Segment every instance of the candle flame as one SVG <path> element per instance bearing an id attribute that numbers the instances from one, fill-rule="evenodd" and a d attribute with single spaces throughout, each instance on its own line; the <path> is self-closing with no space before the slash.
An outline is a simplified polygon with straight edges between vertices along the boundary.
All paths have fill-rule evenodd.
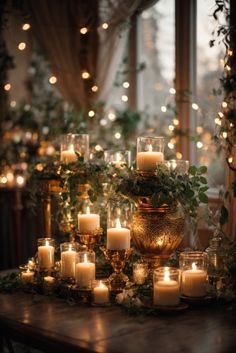
<path id="1" fill-rule="evenodd" d="M 86 214 L 90 214 L 90 207 L 88 206 L 86 206 Z"/>
<path id="2" fill-rule="evenodd" d="M 169 270 L 165 270 L 164 273 L 164 281 L 169 281 L 170 279 L 170 274 Z"/>
<path id="3" fill-rule="evenodd" d="M 69 151 L 74 152 L 74 145 L 72 143 L 69 147 Z"/>
<path id="4" fill-rule="evenodd" d="M 30 269 L 28 267 L 26 272 L 29 273 L 30 271 Z"/>
<path id="5" fill-rule="evenodd" d="M 122 228 L 121 225 L 120 220 L 118 217 L 116 220 L 116 228 Z"/>
<path id="6" fill-rule="evenodd" d="M 88 263 L 87 254 L 84 254 L 84 263 Z"/>
<path id="7" fill-rule="evenodd" d="M 99 284 L 99 288 L 105 288 L 106 287 L 102 282 L 100 279 Z"/>
<path id="8" fill-rule="evenodd" d="M 46 239 L 45 246 L 49 246 L 49 241 L 47 240 Z"/>
<path id="9" fill-rule="evenodd" d="M 72 251 L 72 246 L 73 245 L 69 244 L 69 249 L 67 250 Z"/>
<path id="10" fill-rule="evenodd" d="M 193 262 L 192 265 L 192 269 L 193 271 L 197 270 L 197 266 L 195 262 Z"/>
<path id="11" fill-rule="evenodd" d="M 148 147 L 148 151 L 151 152 L 152 152 L 153 149 L 151 144 L 149 144 Z"/>

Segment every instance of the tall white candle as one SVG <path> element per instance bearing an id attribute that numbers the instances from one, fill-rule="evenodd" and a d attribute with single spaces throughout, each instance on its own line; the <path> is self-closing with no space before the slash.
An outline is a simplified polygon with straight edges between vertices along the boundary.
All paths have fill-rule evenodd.
<path id="1" fill-rule="evenodd" d="M 127 228 L 122 228 L 119 219 L 117 219 L 116 224 L 116 228 L 108 228 L 107 231 L 107 249 L 114 250 L 130 249 L 130 230 Z"/>
<path id="2" fill-rule="evenodd" d="M 78 214 L 78 231 L 83 234 L 94 232 L 96 229 L 100 228 L 100 217 L 98 214 L 94 214 L 90 213 L 90 209 L 88 206 L 86 209 L 86 213 L 84 214 Z"/>
<path id="3" fill-rule="evenodd" d="M 93 290 L 94 299 L 94 303 L 99 304 L 104 304 L 109 302 L 109 291 L 107 286 L 102 283 L 102 281 L 100 281 L 99 284 L 99 286 L 94 287 Z"/>
<path id="4" fill-rule="evenodd" d="M 138 152 L 137 155 L 137 169 L 141 170 L 142 171 L 153 171 L 155 170 L 157 166 L 157 162 L 163 161 L 164 159 L 164 154 L 161 152 L 156 151 L 152 151 L 152 145 L 149 145 L 149 150 L 147 151 Z"/>
<path id="5" fill-rule="evenodd" d="M 70 244 L 68 250 L 64 251 L 61 252 L 61 277 L 64 278 L 74 278 L 75 276 L 75 269 L 76 255 L 76 251 L 74 250 L 72 250 L 72 246 Z"/>
<path id="6" fill-rule="evenodd" d="M 38 249 L 38 256 L 39 268 L 42 269 L 51 269 L 54 265 L 54 247 L 48 244 L 50 243 L 46 240 L 45 245 L 39 246 Z"/>
<path id="7" fill-rule="evenodd" d="M 76 161 L 77 157 L 75 152 L 74 149 L 74 145 L 72 144 L 70 145 L 68 150 L 65 150 L 61 151 L 61 161 L 65 163 L 70 163 Z"/>
<path id="8" fill-rule="evenodd" d="M 202 297 L 206 295 L 206 287 L 207 273 L 205 270 L 197 269 L 197 267 L 195 263 L 193 261 L 192 265 L 192 269 L 190 270 L 186 270 L 182 272 L 182 282 L 181 286 L 182 294 L 186 296 L 195 297 Z"/>
<path id="9" fill-rule="evenodd" d="M 154 285 L 154 305 L 167 306 L 177 306 L 179 303 L 180 289 L 179 284 L 176 280 L 171 280 L 169 275 L 169 271 L 165 271 L 163 280 L 157 281 Z"/>
<path id="10" fill-rule="evenodd" d="M 87 288 L 91 286 L 91 283 L 94 279 L 95 281 L 95 264 L 91 262 L 88 262 L 87 255 L 86 253 L 84 256 L 84 262 L 77 263 L 75 269 L 75 276 L 76 282 L 79 287 L 85 287 Z"/>

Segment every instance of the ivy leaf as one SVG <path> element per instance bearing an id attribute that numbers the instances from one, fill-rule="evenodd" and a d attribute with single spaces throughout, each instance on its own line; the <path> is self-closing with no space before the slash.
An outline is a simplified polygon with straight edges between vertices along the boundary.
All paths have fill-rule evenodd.
<path id="1" fill-rule="evenodd" d="M 220 217 L 219 221 L 221 225 L 225 225 L 223 224 L 227 223 L 228 219 L 228 212 L 227 208 L 223 205 L 221 207 L 220 213 Z"/>
<path id="2" fill-rule="evenodd" d="M 207 184 L 207 179 L 206 178 L 201 176 L 200 179 L 199 179 L 202 184 Z M 208 188 L 207 187 L 207 189 L 208 189 Z"/>
<path id="3" fill-rule="evenodd" d="M 205 166 L 201 166 L 200 168 L 199 166 L 198 173 L 199 175 L 204 174 L 207 172 L 207 167 Z"/>
<path id="4" fill-rule="evenodd" d="M 199 191 L 203 193 L 207 191 L 208 190 L 208 186 L 204 186 L 200 188 Z"/>
<path id="5" fill-rule="evenodd" d="M 190 166 L 188 170 L 188 173 L 191 175 L 195 176 L 197 172 L 197 167 L 195 166 Z"/>
<path id="6" fill-rule="evenodd" d="M 200 202 L 204 203 L 208 203 L 208 197 L 205 193 L 201 192 L 200 192 L 198 196 L 199 196 L 199 198 Z"/>

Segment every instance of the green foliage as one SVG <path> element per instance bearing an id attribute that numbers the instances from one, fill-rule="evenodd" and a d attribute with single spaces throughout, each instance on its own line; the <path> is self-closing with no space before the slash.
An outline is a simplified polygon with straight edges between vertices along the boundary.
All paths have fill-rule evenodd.
<path id="1" fill-rule="evenodd" d="M 22 289 L 22 283 L 17 272 L 13 272 L 1 277 L 0 278 L 0 293 L 7 293 L 5 294 L 13 293 Z"/>

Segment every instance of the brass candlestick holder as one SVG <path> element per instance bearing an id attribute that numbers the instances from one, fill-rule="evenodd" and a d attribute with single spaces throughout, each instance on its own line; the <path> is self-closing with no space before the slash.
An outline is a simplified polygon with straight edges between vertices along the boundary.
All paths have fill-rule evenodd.
<path id="1" fill-rule="evenodd" d="M 87 234 L 77 232 L 77 236 L 81 237 L 80 238 L 80 242 L 87 247 L 88 250 L 93 250 L 93 247 L 96 243 L 97 245 L 99 241 L 103 232 L 103 229 L 101 228 L 97 228 L 99 229 L 95 229 L 93 232 L 89 233 L 85 233 Z"/>
<path id="2" fill-rule="evenodd" d="M 109 282 L 111 286 L 111 290 L 115 292 L 123 291 L 122 290 L 126 284 L 129 279 L 128 276 L 123 273 L 123 269 L 131 254 L 132 254 L 132 250 L 131 248 L 119 250 L 112 250 L 108 249 L 105 247 L 101 247 L 101 251 L 102 250 L 107 261 L 109 261 L 112 266 L 114 271 L 109 278 Z"/>

